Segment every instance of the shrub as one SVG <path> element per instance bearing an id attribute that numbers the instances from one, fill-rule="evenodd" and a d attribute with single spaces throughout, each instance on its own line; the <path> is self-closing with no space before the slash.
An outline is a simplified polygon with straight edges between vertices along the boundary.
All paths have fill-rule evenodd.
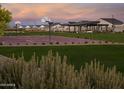
<path id="1" fill-rule="evenodd" d="M 20 43 L 17 43 L 17 45 L 20 45 Z"/>
<path id="2" fill-rule="evenodd" d="M 42 45 L 45 45 L 45 43 L 42 43 Z"/>
<path id="3" fill-rule="evenodd" d="M 56 42 L 56 44 L 59 44 L 59 42 Z"/>
<path id="4" fill-rule="evenodd" d="M 2 41 L 1 43 L 0 41 L 0 45 L 3 45 Z"/>
<path id="5" fill-rule="evenodd" d="M 31 62 L 26 62 L 24 59 L 23 55 L 19 58 L 16 60 L 13 56 L 13 61 L 1 62 L 0 63 L 0 83 L 14 83 L 16 86 L 16 88 L 31 88 L 56 89 L 60 89 L 64 88 L 68 89 L 75 88 L 124 88 L 124 78 L 122 74 L 123 73 L 117 72 L 117 71 L 115 66 L 111 68 L 105 67 L 105 66 L 100 64 L 99 62 L 93 61 L 89 64 L 87 63 L 83 66 L 81 67 L 79 71 L 74 68 L 74 66 L 67 63 L 67 58 L 65 55 L 63 58 L 56 53 L 56 54 L 54 57 L 52 51 L 49 51 L 47 56 L 42 56 L 42 57 L 39 63 L 38 59 L 35 54 L 32 57 L 30 61 Z"/>
<path id="6" fill-rule="evenodd" d="M 86 44 L 89 42 L 87 41 L 83 42 Z"/>
<path id="7" fill-rule="evenodd" d="M 25 44 L 28 45 L 28 43 Z"/>
<path id="8" fill-rule="evenodd" d="M 12 45 L 12 43 L 9 43 L 9 45 Z"/>
<path id="9" fill-rule="evenodd" d="M 33 45 L 37 45 L 37 43 L 33 43 Z"/>
<path id="10" fill-rule="evenodd" d="M 109 43 L 109 41 L 105 41 L 105 43 Z"/>
<path id="11" fill-rule="evenodd" d="M 74 44 L 74 42 L 71 43 Z"/>
<path id="12" fill-rule="evenodd" d="M 48 43 L 52 45 L 54 43 L 52 42 Z"/>

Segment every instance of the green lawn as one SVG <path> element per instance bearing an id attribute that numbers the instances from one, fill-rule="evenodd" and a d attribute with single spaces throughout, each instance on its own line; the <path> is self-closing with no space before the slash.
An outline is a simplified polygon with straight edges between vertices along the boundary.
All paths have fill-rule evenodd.
<path id="1" fill-rule="evenodd" d="M 52 32 L 52 35 L 56 35 L 70 37 L 78 37 L 79 36 L 81 38 L 88 38 L 100 40 L 105 40 L 113 42 L 117 42 L 124 43 L 124 33 L 80 33 L 80 34 L 65 32 Z M 30 35 L 47 35 L 50 33 L 46 32 L 27 32 L 23 33 L 17 33 L 19 34 L 15 33 L 9 33 L 4 35 L 14 35 L 12 36 L 20 35 L 24 35 L 24 36 L 28 35 L 32 36 Z"/>
<path id="2" fill-rule="evenodd" d="M 74 64 L 77 69 L 81 67 L 80 66 L 86 62 L 90 62 L 90 61 L 95 59 L 101 61 L 99 62 L 106 64 L 104 65 L 111 66 L 116 65 L 118 69 L 119 70 L 123 72 L 124 72 L 124 46 L 122 45 L 106 45 L 102 46 L 98 45 L 87 45 L 85 46 L 49 46 L 33 47 L 0 47 L 0 54 L 2 54 L 9 57 L 10 56 L 11 56 L 13 52 L 16 56 L 16 57 L 20 55 L 21 55 L 22 51 L 23 52 L 26 60 L 29 60 L 35 51 L 36 53 L 36 55 L 40 57 L 40 55 L 46 55 L 48 51 L 49 50 L 53 50 L 54 53 L 58 51 L 61 56 L 66 55 L 67 55 L 68 59 L 68 62 L 72 64 Z"/>

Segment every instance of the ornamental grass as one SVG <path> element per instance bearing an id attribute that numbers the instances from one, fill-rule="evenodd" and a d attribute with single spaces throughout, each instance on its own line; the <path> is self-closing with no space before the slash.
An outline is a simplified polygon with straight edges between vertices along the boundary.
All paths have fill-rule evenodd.
<path id="1" fill-rule="evenodd" d="M 74 66 L 74 65 L 68 63 L 67 60 L 67 56 L 65 56 L 61 57 L 57 52 L 54 56 L 52 52 L 50 50 L 46 56 L 42 56 L 40 61 L 36 56 L 34 52 L 34 54 L 30 60 L 31 61 L 26 62 L 23 55 L 17 59 L 13 56 L 11 61 L 9 60 L 8 60 L 5 62 L 0 62 L 0 84 L 15 84 L 15 87 L 13 88 L 26 89 L 119 89 L 117 88 L 121 89 L 124 88 L 124 78 L 123 73 L 120 72 L 116 70 L 116 66 L 111 67 L 111 68 L 104 66 L 104 64 L 100 64 L 100 62 L 92 61 L 90 62 L 92 63 L 85 63 L 85 65 L 82 65 L 80 69 L 81 70 L 76 70 Z M 3 88 L 7 88 L 9 87 L 5 87 Z"/>

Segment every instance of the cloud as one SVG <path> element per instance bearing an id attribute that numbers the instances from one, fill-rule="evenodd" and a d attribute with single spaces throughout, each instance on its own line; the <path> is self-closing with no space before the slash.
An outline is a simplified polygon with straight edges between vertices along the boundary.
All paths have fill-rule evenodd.
<path id="1" fill-rule="evenodd" d="M 55 19 L 55 18 L 59 19 L 63 18 L 61 19 L 69 19 L 81 17 L 86 14 L 89 13 L 93 12 L 95 10 L 93 9 L 88 9 L 87 7 L 87 9 L 79 7 L 78 5 L 66 4 L 62 3 L 64 4 L 7 4 L 3 6 L 10 10 L 13 14 L 13 18 L 16 19 L 30 19 L 41 18 L 43 16 L 47 16 L 51 17 Z"/>
<path id="2" fill-rule="evenodd" d="M 51 3 L 44 4 L 46 3 L 42 4 L 37 4 L 39 3 L 32 4 L 28 3 L 30 4 L 25 4 L 21 3 L 23 4 L 3 4 L 3 8 L 4 7 L 8 9 L 12 12 L 13 16 L 13 19 L 16 20 L 27 20 L 25 19 L 32 20 L 39 19 L 43 17 L 43 16 L 47 16 L 53 19 L 63 20 L 80 19 L 87 18 L 92 19 L 96 19 L 102 17 L 111 17 L 111 15 L 115 15 L 117 17 L 124 19 L 123 14 L 124 16 L 123 8 L 124 10 L 124 4 L 72 4 L 62 3 L 56 4 L 58 3 L 50 4 Z"/>

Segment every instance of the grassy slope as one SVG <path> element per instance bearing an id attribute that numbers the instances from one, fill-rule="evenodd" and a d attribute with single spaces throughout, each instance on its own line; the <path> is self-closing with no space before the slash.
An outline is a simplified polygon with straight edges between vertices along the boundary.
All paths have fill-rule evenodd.
<path id="1" fill-rule="evenodd" d="M 69 37 L 78 37 L 79 36 L 81 38 L 89 38 L 101 40 L 106 40 L 114 42 L 119 42 L 124 43 L 124 33 L 92 33 L 94 34 L 88 33 L 90 34 L 86 33 L 77 34 L 75 33 L 70 33 L 58 32 L 54 32 L 56 33 L 52 33 L 52 35 L 57 35 Z M 46 32 L 24 32 L 26 33 L 21 33 L 15 34 L 17 33 L 11 33 L 5 35 L 47 35 L 50 33 Z"/>
<path id="2" fill-rule="evenodd" d="M 86 62 L 90 62 L 92 60 L 96 59 L 108 66 L 111 66 L 116 65 L 118 69 L 119 70 L 123 72 L 124 72 L 124 46 L 118 45 L 114 46 L 116 45 L 99 46 L 96 45 L 92 46 L 94 45 L 91 45 L 87 46 L 56 46 L 58 47 L 54 46 L 50 46 L 34 47 L 0 47 L 0 54 L 6 55 L 7 56 L 11 56 L 13 52 L 14 54 L 15 52 L 16 56 L 22 55 L 21 54 L 23 50 L 24 55 L 27 61 L 28 60 L 29 60 L 31 56 L 32 54 L 33 56 L 33 52 L 36 52 L 36 55 L 40 56 L 41 55 L 46 55 L 48 50 L 58 51 L 60 55 L 67 55 L 68 59 L 68 62 L 75 65 L 76 67 L 77 68 L 78 68 L 83 64 Z"/>

